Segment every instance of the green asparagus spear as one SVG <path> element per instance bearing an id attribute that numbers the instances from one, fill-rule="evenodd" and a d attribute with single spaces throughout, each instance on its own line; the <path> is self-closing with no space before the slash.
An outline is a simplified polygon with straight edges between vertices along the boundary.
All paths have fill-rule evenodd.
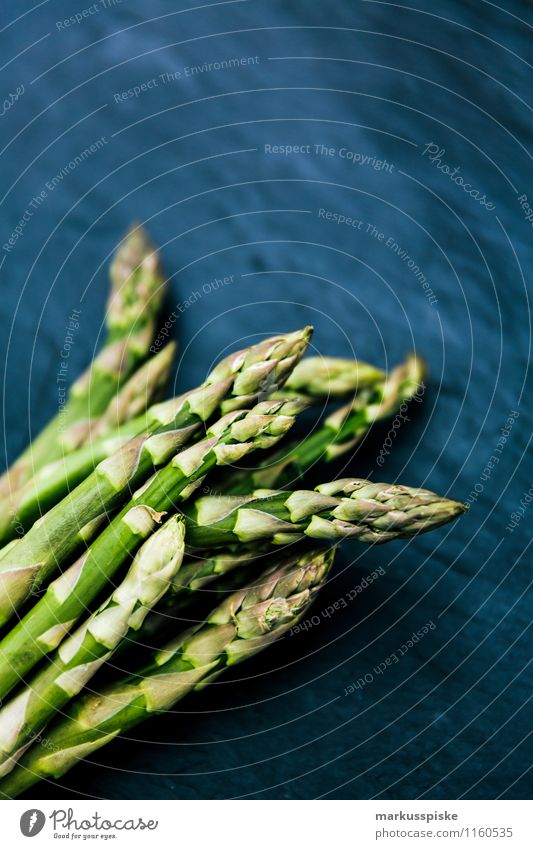
<path id="1" fill-rule="evenodd" d="M 140 322 L 144 324 L 153 320 L 154 313 L 153 298 L 161 300 L 162 295 L 160 289 L 165 283 L 161 268 L 159 255 L 143 227 L 136 222 L 129 229 L 114 255 L 110 268 L 111 290 L 107 306 L 106 323 L 111 341 L 124 338 Z"/>
<path id="2" fill-rule="evenodd" d="M 300 410 L 297 402 L 263 401 L 251 411 L 233 411 L 210 428 L 207 438 L 178 453 L 169 464 L 158 471 L 133 497 L 73 566 L 51 583 L 42 598 L 0 643 L 0 700 L 6 695 L 23 675 L 31 669 L 42 655 L 57 647 L 64 636 L 129 555 L 134 552 L 141 541 L 152 533 L 164 514 L 175 509 L 176 504 L 187 499 L 205 476 L 215 466 L 233 462 L 257 449 L 267 448 L 283 437 L 294 423 L 294 414 Z"/>
<path id="3" fill-rule="evenodd" d="M 141 431 L 144 420 L 141 414 L 151 400 L 155 400 L 162 387 L 167 381 L 175 346 L 171 343 L 136 371 L 111 402 L 108 408 L 85 438 L 86 445 L 39 469 L 34 477 L 21 487 L 0 501 L 0 544 L 4 544 L 30 529 L 34 522 L 63 498 L 92 472 L 96 465 L 127 442 L 131 437 Z M 127 421 L 129 427 L 121 433 L 116 430 Z"/>
<path id="4" fill-rule="evenodd" d="M 204 496 L 182 509 L 187 521 L 186 541 L 191 547 L 206 548 L 259 541 L 267 541 L 274 544 L 284 544 L 307 538 L 335 541 L 351 537 L 369 543 L 379 543 L 428 531 L 450 521 L 465 511 L 463 504 L 439 496 L 427 490 L 398 485 L 346 478 L 320 485 L 315 491 L 303 490 L 288 491 L 260 490 L 248 496 Z"/>
<path id="5" fill-rule="evenodd" d="M 254 568 L 258 569 L 267 562 L 272 564 L 281 558 L 274 556 L 271 548 L 255 547 L 241 547 L 236 551 L 226 550 L 217 552 L 205 557 L 190 557 L 184 562 L 178 575 L 156 609 L 151 612 L 137 633 L 128 641 L 122 644 L 121 653 L 128 651 L 132 643 L 143 648 L 152 647 L 154 638 L 160 639 L 161 630 L 168 630 L 188 607 L 199 600 L 202 594 L 209 594 L 210 599 L 222 597 L 250 580 L 250 574 Z"/>
<path id="6" fill-rule="evenodd" d="M 103 413 L 123 381 L 148 354 L 153 337 L 156 317 L 165 292 L 165 281 L 161 271 L 158 254 L 141 227 L 134 227 L 126 236 L 119 248 L 110 269 L 112 287 L 106 317 L 107 338 L 104 347 L 87 370 L 71 387 L 66 405 L 33 441 L 14 464 L 0 479 L 0 497 L 7 496 L 33 477 L 41 467 L 62 456 L 79 444 L 79 433 L 85 434 L 91 420 Z"/>
<path id="7" fill-rule="evenodd" d="M 25 536 L 3 551 L 0 557 L 0 625 L 5 623 L 26 598 L 82 545 L 90 541 L 108 517 L 109 512 L 124 504 L 132 490 L 144 482 L 153 469 L 162 465 L 197 432 L 202 422 L 207 421 L 224 399 L 231 398 L 234 403 L 240 398 L 247 404 L 258 395 L 282 383 L 306 349 L 311 330 L 307 328 L 286 336 L 275 337 L 225 358 L 214 369 L 199 389 L 151 408 L 151 425 L 149 431 L 129 441 L 113 455 L 101 462 L 92 474 L 37 522 Z"/>
<path id="8" fill-rule="evenodd" d="M 219 483 L 217 489 L 224 494 L 248 494 L 256 489 L 290 487 L 308 472 L 318 462 L 332 460 L 352 450 L 360 441 L 374 423 L 398 413 L 416 393 L 422 390 L 426 364 L 418 357 L 410 355 L 405 362 L 396 368 L 383 380 L 372 387 L 361 391 L 350 403 L 332 413 L 316 431 L 302 440 L 293 442 L 268 455 L 254 470 L 236 470 Z"/>
<path id="9" fill-rule="evenodd" d="M 146 414 L 150 406 L 160 400 L 167 386 L 172 368 L 176 349 L 175 342 L 170 342 L 157 353 L 136 370 L 111 400 L 103 414 L 92 424 L 83 441 L 84 445 L 115 432 L 125 423 L 136 422 L 140 425 L 143 414 Z M 139 425 L 138 430 L 143 428 Z"/>
<path id="10" fill-rule="evenodd" d="M 329 357 L 316 356 L 303 359 L 294 370 L 286 384 L 286 389 L 291 392 L 302 393 L 307 396 L 320 400 L 353 394 L 383 381 L 385 374 L 382 370 L 358 360 Z"/>
<path id="11" fill-rule="evenodd" d="M 109 660 L 124 638 L 140 629 L 148 613 L 164 595 L 180 567 L 184 551 L 184 523 L 180 517 L 172 517 L 145 542 L 137 554 L 125 578 L 106 601 L 69 637 L 62 644 L 46 665 L 0 710 L 0 776 L 5 776 L 54 714 L 83 689 L 102 664 Z"/>
<path id="12" fill-rule="evenodd" d="M 14 798 L 42 778 L 59 778 L 78 762 L 150 716 L 169 709 L 191 691 L 200 689 L 220 675 L 227 667 L 241 662 L 276 642 L 301 619 L 325 582 L 335 554 L 333 550 L 328 552 L 319 551 L 289 559 L 283 566 L 266 572 L 256 583 L 233 594 L 214 610 L 204 623 L 183 633 L 153 656 L 153 660 L 147 667 L 107 687 L 103 692 L 83 695 L 74 701 L 64 716 L 46 731 L 46 738 L 35 743 L 23 756 L 11 774 L 0 783 L 0 794 L 6 798 Z"/>

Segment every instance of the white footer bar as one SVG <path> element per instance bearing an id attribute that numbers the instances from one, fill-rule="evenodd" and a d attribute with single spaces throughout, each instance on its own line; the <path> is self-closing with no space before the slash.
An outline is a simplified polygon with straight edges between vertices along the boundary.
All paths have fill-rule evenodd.
<path id="1" fill-rule="evenodd" d="M 232 849 L 239 845 L 252 849 L 330 849 L 365 849 L 369 847 L 407 847 L 413 849 L 478 846 L 505 849 L 532 849 L 533 841 L 529 803 L 518 801 L 276 801 L 183 801 L 179 800 L 87 801 L 46 801 L 22 802 L 17 800 L 1 802 L 0 815 L 2 826 L 1 845 L 7 847 L 31 846 L 36 849 L 67 844 L 126 847 L 193 849 Z"/>

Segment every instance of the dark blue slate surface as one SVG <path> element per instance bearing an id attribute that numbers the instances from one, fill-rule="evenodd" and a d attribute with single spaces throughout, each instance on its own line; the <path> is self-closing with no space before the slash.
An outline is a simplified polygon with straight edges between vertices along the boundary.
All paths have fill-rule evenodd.
<path id="1" fill-rule="evenodd" d="M 184 310 L 176 329 L 184 359 L 175 382 L 184 389 L 201 379 L 212 362 L 228 345 L 311 321 L 316 326 L 315 345 L 320 352 L 361 357 L 388 367 L 413 347 L 430 360 L 431 381 L 422 406 L 399 434 L 382 470 L 374 462 L 387 430 L 373 437 L 348 467 L 354 473 L 424 485 L 465 500 L 476 486 L 480 493 L 461 522 L 416 540 L 371 550 L 349 545 L 317 611 L 332 603 L 380 565 L 387 573 L 338 614 L 181 705 L 174 714 L 144 726 L 71 773 L 58 787 L 41 785 L 40 795 L 118 798 L 314 798 L 449 798 L 524 797 L 528 795 L 528 611 L 530 506 L 512 533 L 505 529 L 532 482 L 525 459 L 531 424 L 525 394 L 530 337 L 527 289 L 532 257 L 532 230 L 518 199 L 531 191 L 530 120 L 531 4 L 444 0 L 417 10 L 385 2 L 256 0 L 211 4 L 150 2 L 151 21 L 139 0 L 103 7 L 67 28 L 57 23 L 85 7 L 67 2 L 5 2 L 2 15 L 2 96 L 25 89 L 3 116 L 2 246 L 28 208 L 33 212 L 11 252 L 2 249 L 1 331 L 5 460 L 12 458 L 57 409 L 56 372 L 70 310 L 83 310 L 69 364 L 73 378 L 92 355 L 106 297 L 105 263 L 130 220 L 144 220 L 162 250 L 173 283 L 169 309 L 214 279 L 234 275 L 235 283 L 210 292 Z M 350 696 L 343 690 L 397 650 L 413 632 L 431 620 L 437 627 L 382 676 Z M 439 159 L 487 200 L 480 204 L 423 152 L 429 143 L 444 150 Z M 184 75 L 187 67 L 246 57 L 260 57 L 238 68 Z M 494 469 L 482 478 L 511 411 L 519 412 Z M 265 153 L 265 145 L 310 145 L 309 152 L 287 156 Z M 320 208 L 357 219 L 359 228 L 320 218 Z M 118 103 L 115 95 L 156 78 L 157 84 Z M 73 169 L 67 164 L 103 136 L 99 149 Z M 438 301 L 431 304 L 410 260 L 421 270 Z M 334 149 L 333 155 L 316 154 L 314 144 Z M 38 210 L 29 205 L 42 190 L 46 193 Z M 357 154 L 354 163 L 339 154 L 344 148 Z M 182 73 L 171 82 L 158 75 Z M 46 184 L 63 171 L 52 190 Z"/>

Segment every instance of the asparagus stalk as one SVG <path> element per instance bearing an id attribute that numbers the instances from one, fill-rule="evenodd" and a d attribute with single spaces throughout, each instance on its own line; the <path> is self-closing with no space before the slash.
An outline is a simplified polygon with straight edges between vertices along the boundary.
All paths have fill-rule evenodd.
<path id="1" fill-rule="evenodd" d="M 219 489 L 226 494 L 247 494 L 257 489 L 288 487 L 305 475 L 317 462 L 333 460 L 355 448 L 374 423 L 397 413 L 422 387 L 426 370 L 423 360 L 411 353 L 404 363 L 392 370 L 386 378 L 372 387 L 362 390 L 351 402 L 332 413 L 316 431 L 302 440 L 293 442 L 268 455 L 254 470 L 238 470 L 226 477 Z"/>
<path id="2" fill-rule="evenodd" d="M 6 695 L 23 675 L 29 671 L 44 654 L 56 648 L 78 618 L 144 538 L 150 535 L 166 513 L 175 509 L 177 503 L 187 499 L 205 476 L 215 466 L 233 462 L 257 449 L 268 448 L 284 436 L 294 422 L 294 415 L 300 408 L 297 402 L 263 401 L 250 411 L 231 412 L 209 429 L 207 438 L 178 453 L 169 464 L 161 469 L 142 487 L 74 565 L 52 582 L 41 599 L 0 643 L 0 700 Z M 21 540 L 14 548 L 22 546 Z"/>
<path id="3" fill-rule="evenodd" d="M 138 369 L 118 393 L 86 438 L 90 443 L 42 467 L 30 481 L 0 501 L 0 544 L 5 543 L 28 530 L 35 521 L 63 498 L 92 472 L 96 465 L 127 442 L 132 436 L 141 431 L 144 422 L 141 413 L 151 401 L 156 398 L 167 381 L 175 348 L 172 342 L 159 353 Z M 108 437 L 121 425 L 127 421 L 130 425 L 121 433 Z"/>
<path id="4" fill-rule="evenodd" d="M 310 327 L 286 336 L 275 337 L 225 358 L 214 369 L 199 389 L 151 408 L 151 422 L 149 430 L 128 442 L 114 454 L 100 463 L 94 472 L 36 523 L 21 540 L 6 549 L 0 557 L 0 625 L 5 623 L 22 604 L 77 548 L 91 540 L 111 511 L 125 503 L 131 491 L 143 483 L 154 469 L 168 462 L 178 448 L 182 447 L 227 397 L 234 403 L 240 398 L 247 405 L 260 394 L 281 384 L 305 350 L 310 336 Z"/>
<path id="5" fill-rule="evenodd" d="M 350 537 L 368 543 L 382 543 L 428 531 L 454 519 L 466 510 L 463 504 L 439 496 L 427 490 L 398 485 L 346 478 L 320 485 L 314 491 L 304 490 L 287 491 L 261 490 L 247 496 L 204 496 L 183 509 L 187 524 L 186 542 L 193 547 L 204 548 L 262 541 L 280 545 L 307 538 L 336 541 Z"/>
<path id="6" fill-rule="evenodd" d="M 23 753 L 55 713 L 82 690 L 103 663 L 109 660 L 123 640 L 140 629 L 148 613 L 163 596 L 180 567 L 184 551 L 184 524 L 182 518 L 174 517 L 166 522 L 139 550 L 125 578 L 103 604 L 69 637 L 64 641 L 45 667 L 32 678 L 13 699 L 0 709 L 0 777 L 8 774 Z"/>
<path id="7" fill-rule="evenodd" d="M 335 554 L 333 550 L 328 552 L 320 551 L 289 558 L 283 566 L 266 572 L 256 583 L 233 594 L 214 610 L 204 623 L 183 633 L 155 654 L 151 663 L 139 671 L 111 685 L 101 692 L 82 696 L 74 701 L 65 714 L 46 733 L 46 740 L 37 742 L 27 751 L 11 774 L 0 783 L 0 793 L 7 798 L 13 798 L 43 778 L 59 778 L 78 762 L 150 716 L 169 709 L 191 691 L 200 689 L 220 675 L 228 667 L 241 662 L 276 642 L 301 619 L 325 582 Z"/>
<path id="8" fill-rule="evenodd" d="M 113 433 L 125 423 L 136 422 L 139 426 L 142 421 L 142 415 L 146 413 L 151 405 L 155 404 L 162 396 L 168 383 L 177 345 L 171 341 L 156 354 L 139 367 L 112 398 L 103 414 L 93 422 L 83 441 L 83 445 Z"/>
<path id="9" fill-rule="evenodd" d="M 107 307 L 106 323 L 111 340 L 124 338 L 138 322 L 146 323 L 153 320 L 155 313 L 152 302 L 155 297 L 161 300 L 162 294 L 160 290 L 165 281 L 162 273 L 159 254 L 150 240 L 147 233 L 140 224 L 135 223 L 129 229 L 114 255 L 110 268 L 111 289 Z"/>
<path id="10" fill-rule="evenodd" d="M 286 388 L 289 392 L 300 393 L 318 400 L 337 398 L 357 392 L 383 381 L 385 374 L 382 370 L 374 366 L 355 359 L 348 359 L 316 356 L 303 359 L 294 370 L 286 384 Z"/>
<path id="11" fill-rule="evenodd" d="M 175 599 L 184 595 L 194 594 L 201 590 L 214 581 L 234 571 L 258 562 L 262 554 L 256 547 L 245 550 L 214 552 L 209 557 L 189 557 L 183 564 L 181 573 L 173 580 L 165 601 L 165 608 L 172 609 Z"/>
<path id="12" fill-rule="evenodd" d="M 110 269 L 112 286 L 106 317 L 107 338 L 104 347 L 87 370 L 71 387 L 66 405 L 33 441 L 13 465 L 0 479 L 0 496 L 8 495 L 30 479 L 42 467 L 77 446 L 80 432 L 85 434 L 91 420 L 103 413 L 123 381 L 147 355 L 153 338 L 156 317 L 164 295 L 165 286 L 158 255 L 142 228 L 136 227 L 130 230 L 119 248 Z"/>
<path id="13" fill-rule="evenodd" d="M 183 563 L 178 576 L 172 583 L 168 591 L 154 610 L 150 612 L 141 628 L 127 640 L 123 642 L 117 653 L 121 656 L 128 654 L 133 660 L 136 656 L 135 647 L 146 651 L 160 644 L 165 634 L 175 632 L 177 619 L 183 621 L 185 610 L 207 595 L 210 602 L 224 597 L 250 581 L 250 574 L 261 569 L 267 563 L 273 565 L 284 561 L 279 555 L 273 559 L 271 547 L 244 547 L 239 551 L 224 550 L 205 557 L 190 557 Z M 128 661 L 125 668 L 131 669 Z"/>

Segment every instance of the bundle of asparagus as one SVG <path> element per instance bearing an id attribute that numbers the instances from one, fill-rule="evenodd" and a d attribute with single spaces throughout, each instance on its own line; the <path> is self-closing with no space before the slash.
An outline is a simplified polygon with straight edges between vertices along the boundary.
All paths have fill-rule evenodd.
<path id="1" fill-rule="evenodd" d="M 302 618 L 325 581 L 333 560 L 334 550 L 313 553 L 288 559 L 281 567 L 266 572 L 259 581 L 231 595 L 209 615 L 202 625 L 179 634 L 175 639 L 153 654 L 151 662 L 137 672 L 108 686 L 99 693 L 88 693 L 75 700 L 59 720 L 27 751 L 11 774 L 0 783 L 0 794 L 11 799 L 42 778 L 58 778 L 67 772 L 77 761 L 89 755 L 149 716 L 169 709 L 190 692 L 199 689 L 220 675 L 227 667 L 241 662 L 266 648 L 279 639 Z M 28 703 L 32 692 L 28 689 L 23 709 Z"/>
<path id="2" fill-rule="evenodd" d="M 228 666 L 240 662 L 278 640 L 303 615 L 326 580 L 338 544 L 349 537 L 371 545 L 426 532 L 460 515 L 464 505 L 419 488 L 347 478 L 304 488 L 308 471 L 354 449 L 375 423 L 398 412 L 415 395 L 426 373 L 423 361 L 412 355 L 388 374 L 371 365 L 348 359 L 304 357 L 312 328 L 273 337 L 222 359 L 200 386 L 176 398 L 154 403 L 169 377 L 174 349 L 172 343 L 147 360 L 164 286 L 157 254 L 139 226 L 128 233 L 111 265 L 112 290 L 106 320 L 107 338 L 103 351 L 72 389 L 62 421 L 53 420 L 0 481 L 0 617 L 4 630 L 0 645 L 0 794 L 10 799 L 43 777 L 58 778 L 80 760 L 152 714 L 166 710 L 191 691 L 205 686 Z M 201 624 L 180 634 L 175 622 L 184 601 L 195 601 L 206 587 L 223 594 L 228 576 L 244 588 L 230 594 Z M 170 628 L 179 633 L 166 646 L 154 649 L 147 665 L 116 681 L 109 661 L 117 653 L 134 658 L 141 645 L 160 644 L 162 632 Z M 309 405 L 342 402 L 305 437 L 287 444 L 283 441 L 299 413 Z M 244 459 L 263 451 L 263 460 L 245 468 Z M 266 560 L 271 565 L 250 584 L 249 579 Z M 197 493 L 208 475 L 207 493 Z M 99 683 L 105 667 L 108 683 Z"/>

